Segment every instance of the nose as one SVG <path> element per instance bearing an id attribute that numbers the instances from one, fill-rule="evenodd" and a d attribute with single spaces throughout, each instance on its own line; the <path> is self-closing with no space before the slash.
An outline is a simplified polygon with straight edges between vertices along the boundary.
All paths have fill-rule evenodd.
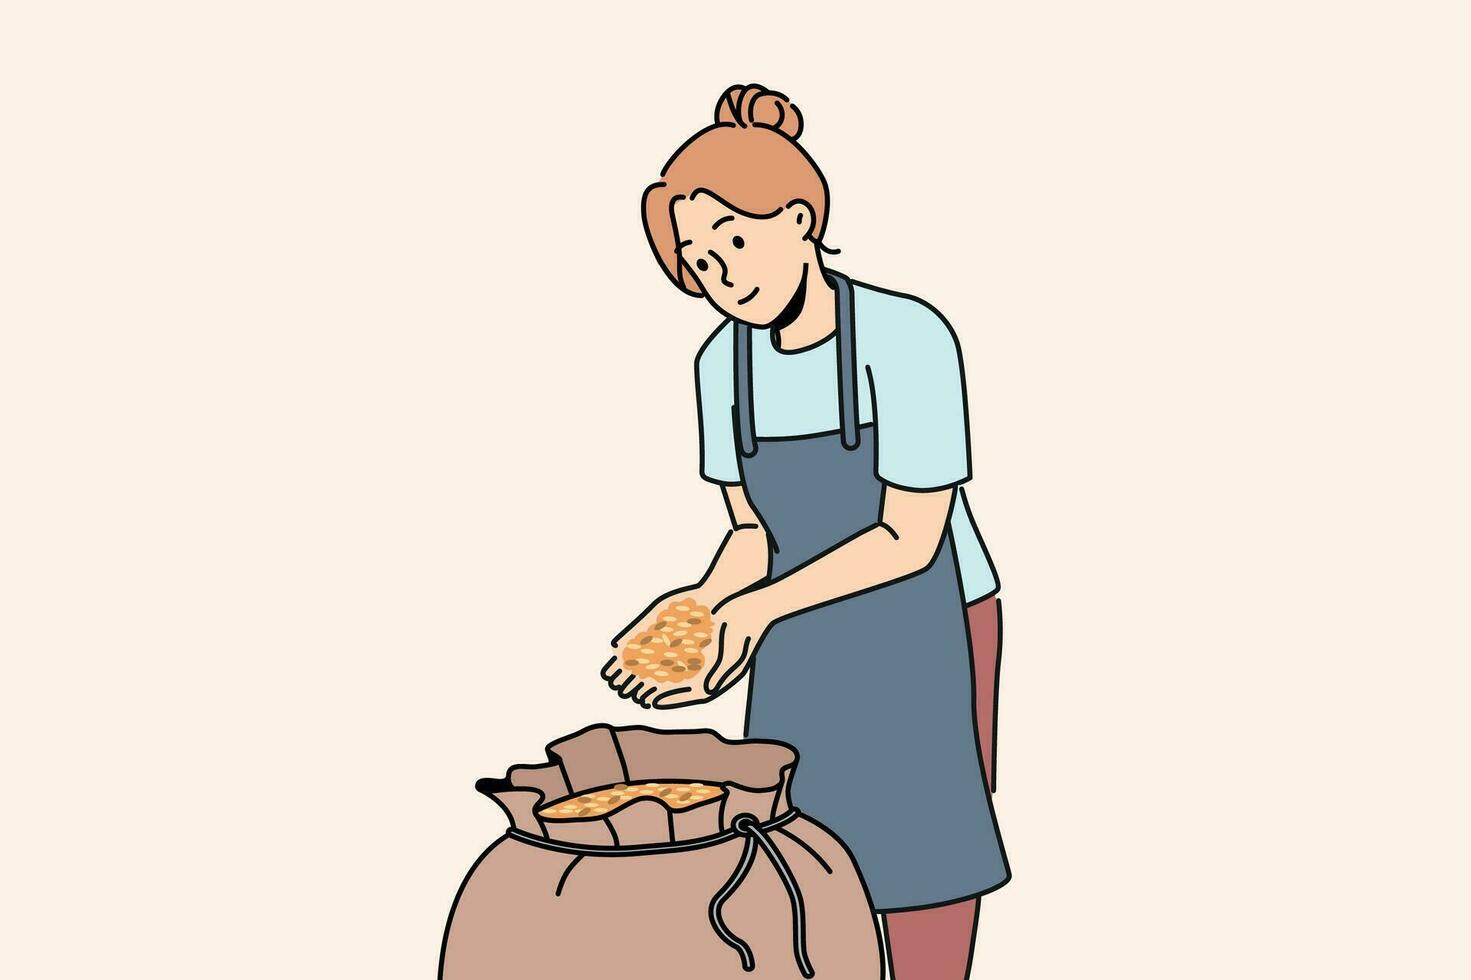
<path id="1" fill-rule="evenodd" d="M 725 287 L 730 288 L 734 285 L 730 280 L 728 276 L 728 267 L 720 257 L 714 250 L 709 250 L 708 253 L 713 260 L 719 265 L 721 273 L 720 280 Z"/>

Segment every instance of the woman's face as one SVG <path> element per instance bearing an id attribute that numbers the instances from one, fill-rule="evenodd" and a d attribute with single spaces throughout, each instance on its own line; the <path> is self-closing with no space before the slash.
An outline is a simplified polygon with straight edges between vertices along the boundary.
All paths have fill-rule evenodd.
<path id="1" fill-rule="evenodd" d="M 814 256 L 814 246 L 807 237 L 812 217 L 810 209 L 800 201 L 768 217 L 754 218 L 730 209 L 710 193 L 699 192 L 674 204 L 673 213 L 681 260 L 711 302 L 724 315 L 755 326 L 763 326 L 777 320 L 802 283 L 805 268 Z"/>

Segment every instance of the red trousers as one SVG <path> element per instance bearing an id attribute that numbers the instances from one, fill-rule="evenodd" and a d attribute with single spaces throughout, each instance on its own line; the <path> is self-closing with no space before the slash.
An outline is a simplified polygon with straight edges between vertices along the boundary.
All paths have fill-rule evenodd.
<path id="1" fill-rule="evenodd" d="M 969 975 L 980 905 L 979 896 L 933 907 L 885 914 L 890 980 L 965 980 Z M 993 793 L 996 786 L 995 750 L 997 698 L 1001 648 L 1001 615 L 999 597 L 994 596 L 966 607 L 974 672 L 978 748 L 986 776 Z"/>

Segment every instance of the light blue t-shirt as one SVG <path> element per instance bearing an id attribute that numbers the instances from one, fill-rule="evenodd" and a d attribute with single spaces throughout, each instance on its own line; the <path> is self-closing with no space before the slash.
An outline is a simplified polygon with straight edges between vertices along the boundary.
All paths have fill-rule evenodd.
<path id="1" fill-rule="evenodd" d="M 920 300 L 855 283 L 853 287 L 854 348 L 858 366 L 859 424 L 879 420 L 877 476 L 890 486 L 927 491 L 959 485 L 971 477 L 963 372 L 957 340 L 945 320 Z M 793 351 L 780 351 L 770 329 L 751 332 L 754 430 L 758 437 L 787 437 L 837 431 L 840 425 L 835 333 L 811 347 Z M 731 408 L 734 403 L 733 322 L 727 320 L 711 335 L 696 359 L 701 432 L 701 474 L 706 480 L 722 484 L 740 483 Z M 958 489 L 950 526 L 967 603 L 996 592 L 997 579 L 972 518 L 963 491 Z"/>

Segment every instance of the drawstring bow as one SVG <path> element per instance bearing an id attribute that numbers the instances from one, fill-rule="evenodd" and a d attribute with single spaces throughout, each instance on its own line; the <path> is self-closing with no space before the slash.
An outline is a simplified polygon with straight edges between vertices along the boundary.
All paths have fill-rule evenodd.
<path id="1" fill-rule="evenodd" d="M 793 918 L 793 942 L 795 962 L 804 978 L 813 978 L 815 973 L 808 956 L 805 931 L 805 910 L 800 889 L 786 861 L 756 818 L 743 812 L 731 821 L 731 829 L 746 839 L 741 857 L 732 875 L 711 900 L 710 918 L 717 935 L 740 955 L 743 969 L 748 972 L 755 970 L 754 953 L 746 942 L 732 932 L 722 917 L 723 906 L 744 881 L 754 863 L 755 853 L 758 848 L 765 854 L 785 887 L 791 906 Z"/>

